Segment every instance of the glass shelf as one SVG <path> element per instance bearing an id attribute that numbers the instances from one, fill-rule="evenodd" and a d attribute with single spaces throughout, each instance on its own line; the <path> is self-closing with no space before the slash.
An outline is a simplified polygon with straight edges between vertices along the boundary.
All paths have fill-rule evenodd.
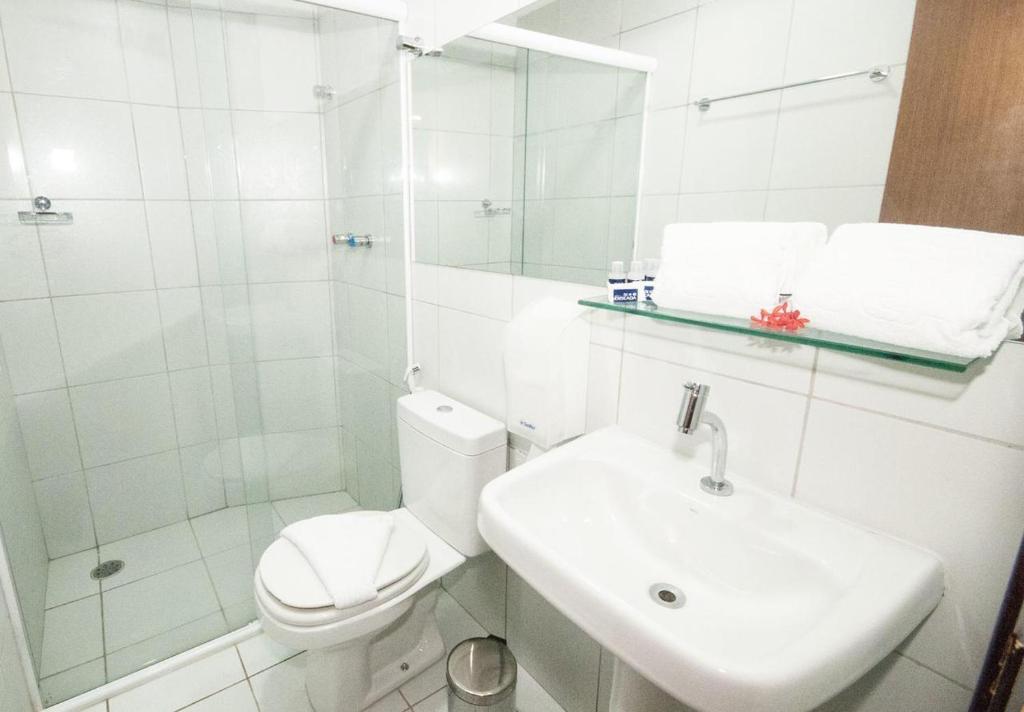
<path id="1" fill-rule="evenodd" d="M 930 352 L 807 327 L 795 332 L 772 330 L 752 324 L 750 320 L 671 309 L 660 308 L 650 302 L 619 304 L 608 303 L 605 294 L 591 298 L 580 299 L 578 303 L 584 306 L 682 324 L 811 346 L 843 352 L 863 355 L 954 372 L 963 372 L 977 359 L 972 359 Z"/>

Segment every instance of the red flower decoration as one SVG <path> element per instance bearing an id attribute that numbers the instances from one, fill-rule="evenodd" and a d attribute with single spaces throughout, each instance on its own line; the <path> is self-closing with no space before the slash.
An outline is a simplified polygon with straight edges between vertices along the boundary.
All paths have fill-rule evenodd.
<path id="1" fill-rule="evenodd" d="M 796 331 L 804 327 L 809 323 L 809 319 L 800 316 L 800 310 L 789 311 L 788 302 L 783 302 L 769 311 L 765 309 L 760 309 L 760 316 L 751 316 L 751 323 L 771 329 L 790 331 Z"/>

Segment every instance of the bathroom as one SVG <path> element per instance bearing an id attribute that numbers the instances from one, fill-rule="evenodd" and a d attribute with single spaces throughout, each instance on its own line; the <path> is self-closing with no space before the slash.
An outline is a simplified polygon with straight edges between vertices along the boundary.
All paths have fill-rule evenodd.
<path id="1" fill-rule="evenodd" d="M 672 309 L 608 303 L 611 265 L 663 258 L 653 291 L 669 289 L 668 234 L 717 223 L 815 225 L 832 236 L 840 226 L 897 222 L 1024 235 L 1019 196 L 1024 4 L 903 0 L 0 0 L 0 132 L 6 151 L 0 178 L 0 712 L 350 712 L 437 712 L 450 709 L 446 657 L 462 640 L 499 637 L 518 663 L 513 700 L 519 712 L 703 711 L 946 712 L 1024 708 L 1024 682 L 992 675 L 990 650 L 1022 624 L 1002 610 L 1024 526 L 1024 341 L 1010 337 L 977 359 L 840 334 L 811 339 L 820 311 L 805 330 L 777 333 L 722 318 L 672 317 Z M 612 581 L 543 574 L 567 550 L 545 549 L 523 533 L 559 522 L 599 522 L 590 540 L 634 529 L 578 557 L 626 572 L 612 557 L 628 540 L 692 558 L 745 546 L 740 527 L 702 530 L 689 513 L 721 511 L 757 495 L 793 527 L 830 524 L 819 545 L 869 536 L 933 566 L 916 596 L 897 601 L 897 568 L 888 591 L 833 621 L 844 633 L 823 640 L 797 675 L 807 687 L 742 699 L 739 678 L 673 663 L 666 678 L 657 656 L 712 654 L 644 628 L 641 621 L 681 619 L 704 603 L 682 568 L 652 572 L 628 615 Z M 273 603 L 295 572 L 283 530 L 321 516 L 350 526 L 359 512 L 370 544 L 372 512 L 385 512 L 411 561 L 389 584 L 416 640 L 386 681 L 365 649 L 342 663 L 274 617 Z M 784 617 L 807 590 L 785 594 L 788 551 L 779 527 L 775 564 L 742 550 L 750 579 L 727 593 L 750 607 L 749 650 L 758 650 L 757 619 Z M 678 464 L 660 504 L 625 464 L 622 479 L 557 480 L 545 465 L 620 443 L 606 458 Z M 445 482 L 443 501 L 422 506 L 424 484 L 441 473 L 424 433 L 485 468 Z M 718 499 L 697 485 L 719 453 L 736 493 Z M 728 457 L 704 426 L 684 434 L 679 406 L 692 393 L 696 422 L 728 429 Z M 816 559 L 840 581 L 854 557 L 837 545 Z M 475 435 L 442 433 L 441 407 L 467 417 Z M 534 502 L 512 486 L 536 474 L 550 476 Z M 368 658 L 373 681 L 310 671 L 353 670 Z M 665 581 L 658 595 L 677 597 L 670 609 L 647 597 L 647 585 Z M 442 509 L 458 517 L 458 535 L 431 521 Z M 990 685 L 1006 691 L 1000 707 L 980 702 Z M 775 609 L 749 593 L 778 585 Z M 535 371 L 546 371 L 548 388 L 524 387 Z M 565 412 L 553 430 L 534 419 Z"/>

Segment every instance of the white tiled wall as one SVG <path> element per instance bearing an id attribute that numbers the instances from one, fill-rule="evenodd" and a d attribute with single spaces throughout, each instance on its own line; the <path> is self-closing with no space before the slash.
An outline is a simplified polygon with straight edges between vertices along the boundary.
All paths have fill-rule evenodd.
<path id="1" fill-rule="evenodd" d="M 891 658 L 822 709 L 867 712 L 963 710 L 977 675 L 1024 522 L 1024 445 L 1018 425 L 1024 417 L 1019 394 L 1024 371 L 1024 344 L 1006 343 L 992 359 L 959 375 L 800 347 L 779 348 L 756 340 L 604 313 L 593 313 L 587 431 L 613 423 L 700 460 L 710 457 L 709 442 L 684 442 L 673 424 L 684 380 L 695 379 L 714 385 L 711 406 L 730 427 L 730 469 L 778 492 L 935 551 L 945 563 L 947 591 L 938 608 Z M 414 270 L 416 359 L 424 366 L 424 382 L 499 418 L 504 418 L 502 347 L 504 326 L 513 314 L 543 295 L 571 299 L 594 294 L 590 286 L 419 265 Z M 592 710 L 597 693 L 598 656 L 582 633 L 546 605 L 491 553 L 471 562 L 444 581 L 447 589 L 493 633 L 506 633 L 514 650 L 567 710 Z"/>

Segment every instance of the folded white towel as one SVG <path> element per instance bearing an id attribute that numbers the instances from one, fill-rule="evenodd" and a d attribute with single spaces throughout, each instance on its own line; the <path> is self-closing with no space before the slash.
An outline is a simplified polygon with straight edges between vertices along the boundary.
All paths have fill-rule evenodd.
<path id="1" fill-rule="evenodd" d="M 989 356 L 1003 339 L 1021 334 L 1020 314 L 1024 304 L 1024 237 L 960 229 L 896 224 L 852 224 L 839 227 L 799 280 L 795 288 L 795 302 L 814 327 L 924 350 L 971 358 Z"/>
<path id="2" fill-rule="evenodd" d="M 659 306 L 743 318 L 758 314 L 761 308 L 770 308 L 777 304 L 779 294 L 791 291 L 795 276 L 827 238 L 827 227 L 820 223 L 723 222 L 719 223 L 682 223 L 665 226 L 660 267 L 652 298 Z"/>
<path id="3" fill-rule="evenodd" d="M 393 515 L 388 512 L 362 512 L 319 516 L 293 523 L 282 530 L 282 536 L 293 544 L 304 556 L 328 592 L 337 608 L 344 609 L 372 600 L 377 596 L 376 578 L 394 526 Z"/>

